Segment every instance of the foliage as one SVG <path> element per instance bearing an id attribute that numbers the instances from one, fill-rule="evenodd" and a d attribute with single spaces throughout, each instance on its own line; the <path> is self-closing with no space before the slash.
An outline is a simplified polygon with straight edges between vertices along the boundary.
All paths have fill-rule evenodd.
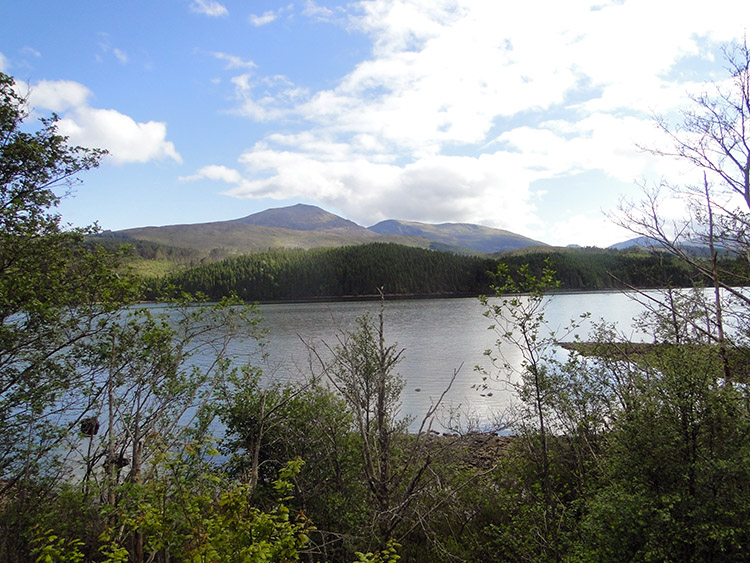
<path id="1" fill-rule="evenodd" d="M 394 371 L 402 352 L 394 345 L 385 345 L 382 308 L 378 326 L 374 324 L 370 316 L 366 315 L 357 319 L 357 329 L 340 337 L 338 345 L 333 348 L 333 360 L 324 368 L 327 378 L 341 395 L 353 415 L 355 427 L 361 442 L 362 464 L 371 502 L 377 507 L 373 533 L 378 535 L 383 542 L 390 538 L 401 515 L 398 511 L 394 511 L 396 489 L 401 477 L 393 466 L 397 435 L 405 433 L 406 421 L 397 418 L 400 407 L 400 395 L 404 385 L 403 379 Z"/>
<path id="2" fill-rule="evenodd" d="M 40 531 L 33 543 L 37 561 L 77 561 L 97 559 L 105 561 L 127 561 L 136 555 L 133 539 L 137 536 L 142 538 L 142 558 L 149 560 L 199 561 L 204 560 L 219 561 L 285 562 L 298 560 L 300 552 L 307 545 L 311 524 L 302 514 L 295 516 L 286 506 L 293 488 L 291 481 L 305 464 L 300 460 L 291 461 L 280 470 L 274 485 L 276 503 L 269 511 L 262 511 L 251 504 L 251 492 L 246 485 L 229 480 L 215 469 L 204 457 L 211 449 L 194 442 L 177 455 L 167 455 L 160 462 L 161 472 L 144 483 L 121 485 L 123 499 L 116 506 L 102 505 L 96 519 L 85 525 L 96 524 L 101 531 L 97 538 L 89 538 L 89 546 L 77 538 L 69 539 L 50 530 Z M 52 504 L 50 511 L 62 508 Z"/>
<path id="3" fill-rule="evenodd" d="M 355 563 L 394 563 L 402 558 L 398 554 L 398 548 L 402 546 L 393 540 L 389 540 L 389 541 L 384 549 L 375 553 L 369 552 L 368 553 L 356 552 L 357 559 Z"/>
<path id="4" fill-rule="evenodd" d="M 747 399 L 745 390 L 725 383 L 721 378 L 722 362 L 717 348 L 710 349 L 669 343 L 633 357 L 620 357 L 618 373 L 610 371 L 610 385 L 622 399 L 603 441 L 600 463 L 599 487 L 587 502 L 587 514 L 581 525 L 585 540 L 582 549 L 586 559 L 627 560 L 740 560 L 749 540 L 743 524 L 750 509 L 750 500 L 741 484 L 747 480 Z"/>
<path id="5" fill-rule="evenodd" d="M 298 460 L 281 469 L 279 478 L 272 484 L 278 499 L 266 512 L 250 503 L 250 490 L 215 471 L 199 441 L 210 427 L 211 411 L 202 407 L 217 400 L 218 383 L 237 369 L 230 362 L 232 340 L 241 335 L 251 339 L 258 320 L 255 309 L 228 298 L 213 306 L 194 307 L 187 296 L 160 312 L 148 307 L 127 306 L 136 295 L 136 286 L 119 269 L 121 256 L 85 240 L 92 229 L 66 231 L 51 209 L 61 198 L 54 190 L 71 186 L 77 173 L 96 166 L 104 152 L 73 147 L 56 130 L 56 118 L 43 119 L 39 130 L 27 134 L 21 127 L 28 114 L 11 78 L 0 74 L 0 397 L 0 542 L 3 561 L 104 560 L 108 561 L 186 559 L 292 561 L 309 541 L 304 532 L 311 526 L 304 517 L 295 518 L 284 504 L 289 498 L 290 484 L 303 464 Z M 206 348 L 213 354 L 213 364 L 197 365 L 193 357 Z"/>
<path id="6" fill-rule="evenodd" d="M 107 482 L 110 488 L 120 480 L 122 468 L 130 467 L 125 479 L 141 483 L 153 469 L 148 466 L 151 459 L 173 448 L 188 436 L 204 433 L 213 414 L 208 406 L 216 402 L 222 382 L 240 369 L 232 364 L 250 361 L 250 355 L 240 356 L 234 352 L 234 341 L 246 341 L 255 337 L 260 319 L 255 307 L 243 305 L 235 299 L 226 299 L 212 305 L 183 299 L 158 307 L 131 307 L 98 329 L 77 351 L 88 384 L 82 391 L 90 397 L 90 406 L 82 423 L 82 435 L 78 441 L 68 440 L 76 445 L 85 466 L 85 486 L 92 480 Z M 197 359 L 211 357 L 211 362 L 197 364 Z M 94 431 L 83 431 L 84 424 L 94 426 Z M 99 420 L 105 429 L 98 433 Z M 109 503 L 117 500 L 110 495 Z"/>
<path id="7" fill-rule="evenodd" d="M 48 530 L 39 530 L 38 535 L 32 542 L 33 547 L 31 552 L 36 556 L 35 563 L 78 563 L 84 559 L 84 554 L 80 551 L 80 547 L 83 546 L 83 542 L 77 539 L 67 540 L 56 535 L 51 529 Z"/>
<path id="8" fill-rule="evenodd" d="M 37 131 L 25 132 L 28 110 L 11 77 L 0 73 L 0 484 L 0 497 L 21 481 L 40 474 L 54 475 L 57 467 L 53 453 L 87 407 L 87 398 L 68 392 L 80 383 L 81 375 L 73 351 L 124 301 L 133 295 L 133 287 L 127 278 L 114 273 L 121 256 L 82 245 L 83 238 L 91 229 L 64 230 L 59 217 L 51 211 L 61 197 L 58 191 L 74 185 L 78 173 L 97 166 L 104 152 L 69 146 L 65 137 L 58 134 L 56 117 L 42 119 Z"/>
<path id="9" fill-rule="evenodd" d="M 288 460 L 300 457 L 306 461 L 304 468 L 294 478 L 295 495 L 289 506 L 310 516 L 317 528 L 310 531 L 310 551 L 320 554 L 326 560 L 341 560 L 351 551 L 352 543 L 348 536 L 365 526 L 367 519 L 367 493 L 362 478 L 358 441 L 352 431 L 352 415 L 340 398 L 316 381 L 297 384 L 283 384 L 262 378 L 260 372 L 245 371 L 234 373 L 222 391 L 225 398 L 217 407 L 218 416 L 226 428 L 221 450 L 229 456 L 225 470 L 252 489 L 254 501 L 261 507 L 271 507 L 275 499 L 272 483 L 275 474 Z"/>

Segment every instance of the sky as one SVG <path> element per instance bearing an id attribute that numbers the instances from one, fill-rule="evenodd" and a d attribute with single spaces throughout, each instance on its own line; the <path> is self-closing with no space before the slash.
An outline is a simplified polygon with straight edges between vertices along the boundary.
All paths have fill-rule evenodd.
<path id="1" fill-rule="evenodd" d="M 464 222 L 505 229 L 551 244 L 608 245 L 632 237 L 609 219 L 621 199 L 639 199 L 640 186 L 687 173 L 675 163 L 642 150 L 665 142 L 654 124 L 655 115 L 678 121 L 681 110 L 690 107 L 689 96 L 727 78 L 721 47 L 743 39 L 750 21 L 748 0 L 541 0 L 534 2 L 495 0 L 298 0 L 287 2 L 256 0 L 143 0 L 117 1 L 0 0 L 0 71 L 13 76 L 28 97 L 33 118 L 58 113 L 59 128 L 72 144 L 109 150 L 100 167 L 81 176 L 82 183 L 58 206 L 64 222 L 73 226 L 97 225 L 107 229 L 231 220 L 271 208 L 303 203 L 316 205 L 368 227 L 386 218 L 433 223 Z"/>

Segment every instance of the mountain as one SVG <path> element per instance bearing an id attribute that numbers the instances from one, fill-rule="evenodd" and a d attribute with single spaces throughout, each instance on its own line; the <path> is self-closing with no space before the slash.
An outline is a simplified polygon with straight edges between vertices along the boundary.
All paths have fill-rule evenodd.
<path id="1" fill-rule="evenodd" d="M 304 231 L 332 232 L 341 233 L 350 233 L 365 236 L 366 229 L 349 220 L 340 217 L 315 206 L 300 204 L 287 207 L 270 209 L 229 222 L 244 224 Z"/>
<path id="2" fill-rule="evenodd" d="M 368 228 L 381 235 L 394 235 L 423 237 L 435 243 L 458 249 L 467 249 L 478 252 L 491 254 L 531 246 L 546 246 L 546 244 L 505 230 L 491 228 L 474 224 L 458 223 L 429 224 L 417 222 L 386 220 Z"/>
<path id="3" fill-rule="evenodd" d="M 159 243 L 168 246 L 196 249 L 210 254 L 215 258 L 264 251 L 275 248 L 297 248 L 306 249 L 318 247 L 346 246 L 384 240 L 380 236 L 352 222 L 313 206 L 301 205 L 268 210 L 238 219 L 207 223 L 135 228 L 119 231 L 109 235 Z M 426 240 L 421 246 L 428 246 Z"/>
<path id="4" fill-rule="evenodd" d="M 375 242 L 393 242 L 408 246 L 456 252 L 492 253 L 526 246 L 544 244 L 510 232 L 476 225 L 447 223 L 439 225 L 400 221 L 383 221 L 369 229 L 312 205 L 297 204 L 292 206 L 270 209 L 238 219 L 206 223 L 136 228 L 104 233 L 104 237 L 125 241 L 129 240 L 144 241 L 177 248 L 194 249 L 213 259 L 280 248 L 306 248 L 346 246 Z"/>

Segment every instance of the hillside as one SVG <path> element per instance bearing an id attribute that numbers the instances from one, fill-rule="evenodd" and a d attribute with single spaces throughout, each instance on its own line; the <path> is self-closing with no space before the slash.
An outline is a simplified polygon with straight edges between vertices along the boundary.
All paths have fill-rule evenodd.
<path id="1" fill-rule="evenodd" d="M 222 250 L 224 254 L 244 254 L 276 248 L 299 248 L 306 249 L 319 247 L 346 246 L 382 240 L 382 238 L 366 231 L 359 233 L 343 233 L 324 231 L 314 231 L 279 228 L 225 221 L 221 222 L 187 225 L 178 225 L 159 227 L 148 227 L 124 230 L 119 233 L 138 240 L 145 240 L 171 246 L 196 249 L 204 251 Z"/>
<path id="2" fill-rule="evenodd" d="M 199 251 L 203 259 L 214 260 L 226 257 L 278 249 L 305 249 L 347 246 L 377 242 L 393 242 L 407 246 L 463 253 L 491 253 L 540 243 L 510 232 L 471 224 L 449 224 L 435 225 L 398 221 L 385 221 L 368 229 L 346 219 L 311 205 L 297 205 L 267 210 L 238 219 L 206 223 L 144 227 L 104 233 L 106 237 L 127 241 L 147 241 L 162 245 Z"/>

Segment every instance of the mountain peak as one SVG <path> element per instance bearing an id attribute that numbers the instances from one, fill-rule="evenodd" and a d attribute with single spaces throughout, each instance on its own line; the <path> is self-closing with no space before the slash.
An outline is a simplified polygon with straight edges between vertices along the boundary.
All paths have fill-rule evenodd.
<path id="1" fill-rule="evenodd" d="M 268 227 L 307 231 L 334 231 L 365 230 L 364 228 L 351 221 L 326 211 L 316 206 L 304 204 L 297 204 L 287 207 L 273 208 L 238 219 L 233 222 Z"/>

